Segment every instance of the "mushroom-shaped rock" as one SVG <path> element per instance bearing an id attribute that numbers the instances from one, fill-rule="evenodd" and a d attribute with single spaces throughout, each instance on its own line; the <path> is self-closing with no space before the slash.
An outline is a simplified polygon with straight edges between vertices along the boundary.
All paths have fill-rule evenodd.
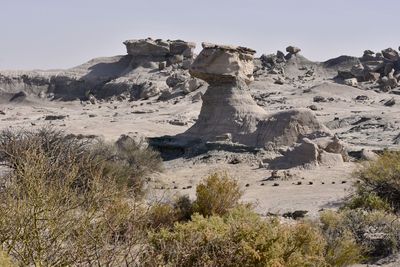
<path id="1" fill-rule="evenodd" d="M 232 141 L 252 147 L 260 147 L 270 149 L 274 149 L 280 146 L 291 146 L 304 137 L 312 138 L 329 135 L 329 131 L 319 122 L 311 111 L 304 109 L 292 110 L 273 114 L 269 114 L 252 99 L 247 86 L 252 81 L 253 59 L 254 50 L 248 48 L 207 44 L 203 44 L 203 50 L 196 59 L 190 69 L 191 75 L 209 82 L 209 86 L 203 97 L 203 103 L 199 117 L 195 124 L 182 135 L 198 138 L 204 141 L 216 141 L 218 136 L 229 133 L 232 137 Z"/>
<path id="2" fill-rule="evenodd" d="M 196 58 L 189 70 L 193 76 L 206 81 L 211 85 L 212 84 L 231 83 L 238 79 L 245 81 L 248 85 L 253 79 L 253 70 L 254 66 L 253 61 L 253 56 L 256 51 L 248 48 L 222 45 L 218 45 L 206 43 L 202 43 L 203 50 L 201 52 Z"/>

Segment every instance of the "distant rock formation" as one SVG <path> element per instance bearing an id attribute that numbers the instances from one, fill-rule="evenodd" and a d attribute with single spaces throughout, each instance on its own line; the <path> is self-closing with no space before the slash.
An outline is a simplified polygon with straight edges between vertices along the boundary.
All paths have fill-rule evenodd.
<path id="1" fill-rule="evenodd" d="M 150 38 L 146 38 L 148 39 L 128 40 L 124 42 L 127 49 L 127 53 L 130 55 L 135 56 L 154 57 L 165 58 L 173 56 L 182 56 L 186 58 L 193 58 L 194 54 L 194 49 L 196 46 L 196 44 L 191 42 L 187 42 L 180 40 L 162 40 L 160 39 L 154 40 Z"/>
<path id="2" fill-rule="evenodd" d="M 375 84 L 374 87 L 384 92 L 389 92 L 393 89 L 399 87 L 400 77 L 400 57 L 398 52 L 392 48 L 388 48 L 376 53 L 370 50 L 365 50 L 362 57 L 358 58 L 356 62 L 346 67 L 339 69 L 338 72 L 337 79 L 345 84 L 348 84 L 352 86 L 356 86 L 360 85 L 359 83 Z"/>
<path id="3" fill-rule="evenodd" d="M 195 43 L 178 40 L 165 40 L 146 38 L 148 39 L 128 40 L 124 42 L 127 49 L 127 55 L 110 57 L 96 58 L 76 67 L 65 70 L 43 71 L 0 71 L 0 100 L 9 99 L 16 93 L 23 92 L 29 97 L 36 97 L 53 99 L 68 100 L 80 99 L 86 101 L 93 103 L 95 98 L 107 98 L 122 95 L 133 100 L 154 97 L 168 90 L 172 96 L 188 94 L 203 85 L 199 80 L 193 80 L 188 73 L 189 66 L 193 63 Z M 167 78 L 174 75 L 185 77 L 178 86 L 170 88 L 166 83 Z"/>
<path id="4" fill-rule="evenodd" d="M 256 104 L 249 93 L 247 85 L 253 80 L 253 56 L 256 52 L 250 48 L 203 43 L 203 49 L 190 68 L 190 72 L 194 77 L 202 79 L 208 82 L 209 86 L 203 97 L 203 103 L 199 117 L 196 123 L 183 134 L 185 135 L 199 138 L 205 141 L 217 140 L 219 136 L 230 135 L 233 142 L 237 142 L 248 146 L 272 149 L 282 146 L 291 146 L 304 137 L 313 138 L 330 135 L 329 131 L 319 122 L 311 111 L 303 109 L 299 109 L 270 114 Z"/>

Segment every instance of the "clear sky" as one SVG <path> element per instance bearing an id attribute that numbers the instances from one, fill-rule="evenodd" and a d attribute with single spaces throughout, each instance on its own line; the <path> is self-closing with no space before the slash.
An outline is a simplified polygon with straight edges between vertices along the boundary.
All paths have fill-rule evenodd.
<path id="1" fill-rule="evenodd" d="M 149 37 L 171 39 L 180 39 L 197 42 L 199 48 L 202 41 L 247 46 L 257 50 L 258 54 L 275 52 L 279 49 L 284 50 L 287 45 L 292 44 L 301 47 L 303 55 L 313 60 L 324 60 L 344 54 L 360 56 L 365 49 L 380 50 L 389 47 L 397 49 L 400 44 L 399 22 L 400 0 L 236 0 L 74 0 L 0 0 L 0 23 L 1 27 L 0 50 L 0 69 L 33 69 L 66 68 L 78 65 L 94 57 L 126 54 L 122 42 L 127 39 L 137 39 Z"/>

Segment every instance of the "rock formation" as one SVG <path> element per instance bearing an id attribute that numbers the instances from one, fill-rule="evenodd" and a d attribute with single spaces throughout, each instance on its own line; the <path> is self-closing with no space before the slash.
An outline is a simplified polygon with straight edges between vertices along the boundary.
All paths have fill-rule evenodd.
<path id="1" fill-rule="evenodd" d="M 373 51 L 369 50 L 364 51 L 363 56 L 357 59 L 357 62 L 349 67 L 339 69 L 338 72 L 337 78 L 345 84 L 356 86 L 355 80 L 359 83 L 372 83 L 377 85 L 375 87 L 384 92 L 389 92 L 393 89 L 399 87 L 400 69 L 400 57 L 398 52 L 391 48 L 387 48 L 378 53 L 374 53 Z"/>
<path id="2" fill-rule="evenodd" d="M 165 62 L 164 66 L 169 66 L 175 64 L 184 64 L 184 66 L 189 67 L 192 62 L 194 54 L 195 43 L 187 42 L 180 40 L 163 40 L 159 39 L 155 40 L 148 38 L 147 39 L 129 40 L 125 41 L 124 43 L 126 47 L 128 55 L 131 55 L 136 63 L 144 62 Z"/>
<path id="3" fill-rule="evenodd" d="M 199 117 L 196 123 L 183 134 L 187 136 L 199 138 L 205 141 L 214 141 L 220 136 L 229 134 L 234 142 L 253 147 L 272 149 L 283 146 L 291 146 L 304 137 L 314 138 L 329 135 L 329 131 L 321 124 L 317 120 L 314 114 L 310 110 L 299 109 L 270 114 L 256 104 L 249 93 L 247 85 L 253 80 L 253 56 L 256 51 L 244 47 L 226 46 L 203 43 L 203 49 L 190 68 L 190 75 L 205 80 L 210 85 L 203 97 L 203 103 Z"/>
<path id="4" fill-rule="evenodd" d="M 129 40 L 124 42 L 127 49 L 127 55 L 110 57 L 97 58 L 70 69 L 57 71 L 0 71 L 0 99 L 10 99 L 14 94 L 22 91 L 29 97 L 35 97 L 68 100 L 80 99 L 89 101 L 88 96 L 92 98 L 108 98 L 123 94 L 134 100 L 157 96 L 168 90 L 175 91 L 177 95 L 185 95 L 198 88 L 203 84 L 198 80 L 194 81 L 188 74 L 188 69 L 193 61 L 195 44 L 179 40 L 165 40 L 147 38 L 138 40 Z M 179 87 L 168 87 L 165 80 L 171 75 L 180 75 L 186 78 Z"/>

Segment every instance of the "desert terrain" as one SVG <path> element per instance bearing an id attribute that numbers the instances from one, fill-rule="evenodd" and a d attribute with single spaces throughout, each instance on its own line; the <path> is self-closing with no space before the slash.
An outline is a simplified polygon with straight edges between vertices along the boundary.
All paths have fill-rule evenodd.
<path id="1" fill-rule="evenodd" d="M 269 115 L 298 109 L 310 112 L 329 134 L 325 141 L 337 137 L 347 156 L 339 160 L 335 157 L 322 162 L 300 149 L 299 153 L 305 156 L 301 162 L 292 162 L 286 151 L 292 151 L 301 146 L 301 132 L 294 143 L 281 144 L 271 149 L 257 145 L 253 147 L 228 139 L 221 140 L 206 137 L 207 149 L 198 153 L 183 152 L 178 155 L 164 151 L 164 171 L 151 176 L 147 185 L 153 197 L 173 196 L 179 194 L 194 196 L 196 184 L 204 177 L 215 171 L 225 171 L 238 180 L 245 192 L 243 201 L 254 203 L 260 215 L 275 214 L 305 210 L 308 216 L 317 216 L 320 210 L 335 208 L 351 193 L 354 180 L 351 175 L 358 167 L 361 161 L 372 157 L 385 149 L 397 149 L 400 142 L 400 125 L 399 90 L 397 83 L 400 62 L 398 52 L 389 48 L 382 52 L 360 51 L 360 58 L 344 56 L 322 62 L 313 62 L 306 59 L 307 52 L 295 47 L 288 47 L 286 54 L 282 52 L 258 51 L 264 55 L 251 61 L 251 80 L 245 89 L 259 108 Z M 32 129 L 51 126 L 71 134 L 89 137 L 98 137 L 111 142 L 116 141 L 123 134 L 136 139 L 155 140 L 156 149 L 163 145 L 163 137 L 169 136 L 177 139 L 195 124 L 198 119 L 203 103 L 202 99 L 209 85 L 206 81 L 190 75 L 189 69 L 196 57 L 193 50 L 196 44 L 179 41 L 146 40 L 126 41 L 128 55 L 94 59 L 77 67 L 65 70 L 35 71 L 0 71 L 0 130 L 24 128 Z M 211 114 L 220 120 L 229 120 L 230 114 Z M 164 54 L 165 43 L 175 49 L 174 53 Z"/>

